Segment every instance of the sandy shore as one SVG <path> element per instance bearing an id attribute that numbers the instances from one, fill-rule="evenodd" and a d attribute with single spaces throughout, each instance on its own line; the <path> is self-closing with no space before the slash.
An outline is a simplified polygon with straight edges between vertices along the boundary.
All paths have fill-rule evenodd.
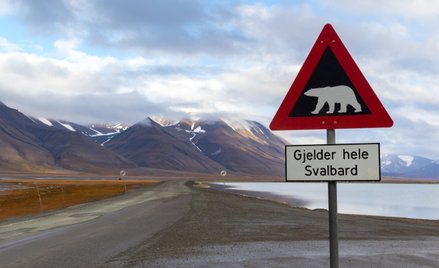
<path id="1" fill-rule="evenodd" d="M 118 255 L 104 265 L 110 267 L 122 266 L 137 267 L 329 267 L 328 224 L 327 211 L 302 209 L 280 203 L 216 191 L 212 189 L 191 185 L 192 193 L 191 208 L 185 216 L 175 224 L 158 233 L 152 238 L 137 247 Z M 439 221 L 351 215 L 339 215 L 340 267 L 439 267 Z"/>

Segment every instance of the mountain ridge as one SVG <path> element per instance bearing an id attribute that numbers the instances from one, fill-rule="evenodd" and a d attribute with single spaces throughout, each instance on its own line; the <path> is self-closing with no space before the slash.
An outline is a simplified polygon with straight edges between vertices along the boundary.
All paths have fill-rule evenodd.
<path id="1" fill-rule="evenodd" d="M 383 176 L 397 177 L 418 178 L 439 178 L 439 162 L 425 157 L 405 154 L 386 154 L 381 157 L 381 170 Z"/>
<path id="2" fill-rule="evenodd" d="M 83 135 L 74 131 L 49 126 L 3 104 L 0 107 L 0 150 L 2 151 L 0 164 L 3 171 L 7 170 L 20 171 L 45 171 L 50 172 L 70 170 L 83 171 L 95 171 L 123 166 L 135 166 L 132 162 L 98 145 Z"/>
<path id="3" fill-rule="evenodd" d="M 256 174 L 283 176 L 283 147 L 286 142 L 272 134 L 270 143 L 258 136 L 253 132 L 248 132 L 246 136 L 232 128 L 222 120 L 196 120 L 184 119 L 170 123 L 167 121 L 157 122 L 150 118 L 146 118 L 131 127 L 104 145 L 142 166 L 156 168 L 157 164 L 150 153 L 146 153 L 145 146 L 150 149 L 157 147 L 156 141 L 160 139 L 162 148 L 158 154 L 176 169 L 219 173 L 223 170 L 240 174 Z M 259 147 L 260 151 L 266 151 L 265 155 L 259 152 L 252 151 L 251 147 Z M 273 164 L 274 168 L 270 169 L 265 162 Z M 121 149 L 126 147 L 137 148 L 127 150 Z M 150 139 L 153 135 L 157 137 L 151 141 Z M 198 164 L 193 163 L 190 159 L 195 160 Z M 270 150 L 274 146 L 278 150 Z M 248 156 L 252 154 L 257 154 L 253 157 Z M 130 135 L 130 140 L 125 136 Z M 175 155 L 179 156 L 177 161 Z M 135 151 L 135 155 L 130 155 Z"/>
<path id="4" fill-rule="evenodd" d="M 219 174 L 225 170 L 228 174 L 266 176 L 283 176 L 283 147 L 285 143 L 260 124 L 256 122 L 242 121 L 252 126 L 247 133 L 241 130 L 234 129 L 222 121 L 184 119 L 177 121 L 170 121 L 163 118 L 157 122 L 148 117 L 129 127 L 116 124 L 111 126 L 106 124 L 85 126 L 65 120 L 38 118 L 26 115 L 1 103 L 0 108 L 0 149 L 7 153 L 0 160 L 3 171 L 44 172 L 102 172 L 106 170 L 113 173 L 119 169 L 136 169 L 138 174 L 152 170 L 172 170 L 184 173 L 197 172 L 207 174 Z M 209 129 L 212 133 L 206 133 L 205 128 Z M 233 156 L 223 156 L 227 152 Z M 260 152 L 254 151 L 252 147 L 257 148 Z M 218 138 L 211 138 L 214 134 Z M 272 163 L 275 167 L 270 168 Z"/>
<path id="5" fill-rule="evenodd" d="M 120 169 L 136 169 L 138 174 L 152 170 L 166 170 L 178 172 L 197 172 L 205 174 L 219 174 L 225 172 L 239 175 L 272 176 L 282 177 L 284 173 L 284 145 L 289 143 L 258 122 L 250 120 L 222 119 L 188 119 L 173 120 L 162 117 L 148 117 L 130 126 L 125 124 L 93 124 L 86 126 L 65 120 L 60 120 L 31 117 L 0 102 L 0 148 L 3 153 L 0 157 L 0 167 L 4 170 L 50 172 L 70 171 L 79 172 L 104 172 L 111 169 L 113 173 Z M 395 154 L 381 156 L 382 176 L 416 178 L 439 178 L 439 161 L 419 156 Z"/>

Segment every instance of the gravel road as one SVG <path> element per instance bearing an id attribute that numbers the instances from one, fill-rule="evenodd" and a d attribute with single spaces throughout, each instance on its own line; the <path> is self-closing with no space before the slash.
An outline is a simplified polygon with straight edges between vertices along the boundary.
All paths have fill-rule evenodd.
<path id="1" fill-rule="evenodd" d="M 319 210 L 314 211 L 269 201 L 216 191 L 197 184 L 175 181 L 141 189 L 123 196 L 82 205 L 28 219 L 18 219 L 0 224 L 0 267 L 329 267 L 327 211 Z M 340 267 L 439 267 L 439 221 L 347 215 L 339 215 Z"/>
<path id="2" fill-rule="evenodd" d="M 61 211 L 23 220 L 8 222 L 0 225 L 0 267 L 94 267 L 102 265 L 111 257 L 138 245 L 149 239 L 159 231 L 170 226 L 176 222 L 189 211 L 191 196 L 189 195 L 190 189 L 184 186 L 184 182 L 166 182 L 154 187 L 147 187 L 125 195 L 69 208 Z"/>

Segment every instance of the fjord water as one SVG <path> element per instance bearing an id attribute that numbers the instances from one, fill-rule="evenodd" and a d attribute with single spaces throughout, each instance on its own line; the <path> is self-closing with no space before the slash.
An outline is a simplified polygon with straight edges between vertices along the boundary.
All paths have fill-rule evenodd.
<path id="1" fill-rule="evenodd" d="M 413 184 L 391 183 L 337 183 L 338 195 L 338 213 L 385 216 L 439 220 L 439 184 Z M 222 185 L 233 191 L 246 191 L 247 194 L 253 196 L 264 196 L 267 194 L 281 197 L 289 203 L 293 205 L 297 205 L 312 209 L 327 209 L 328 205 L 327 196 L 327 183 L 226 183 Z"/>

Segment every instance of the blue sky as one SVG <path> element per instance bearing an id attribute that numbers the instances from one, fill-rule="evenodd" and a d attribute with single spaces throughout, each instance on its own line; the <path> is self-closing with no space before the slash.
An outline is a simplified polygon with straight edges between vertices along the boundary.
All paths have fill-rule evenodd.
<path id="1" fill-rule="evenodd" d="M 439 159 L 439 147 L 433 145 L 439 140 L 439 59 L 439 31 L 439 2 L 423 0 L 411 1 L 382 0 L 358 1 L 329 0 L 313 1 L 221 1 L 133 0 L 129 1 L 109 0 L 0 0 L 0 101 L 27 114 L 69 120 L 81 123 L 116 122 L 134 123 L 148 116 L 158 115 L 170 117 L 224 117 L 256 120 L 268 125 L 325 23 L 332 24 L 376 93 L 394 120 L 396 125 L 389 129 L 338 130 L 337 135 L 338 142 L 380 142 L 383 153 L 414 154 Z M 293 144 L 324 143 L 325 131 L 290 131 L 279 133 Z"/>

